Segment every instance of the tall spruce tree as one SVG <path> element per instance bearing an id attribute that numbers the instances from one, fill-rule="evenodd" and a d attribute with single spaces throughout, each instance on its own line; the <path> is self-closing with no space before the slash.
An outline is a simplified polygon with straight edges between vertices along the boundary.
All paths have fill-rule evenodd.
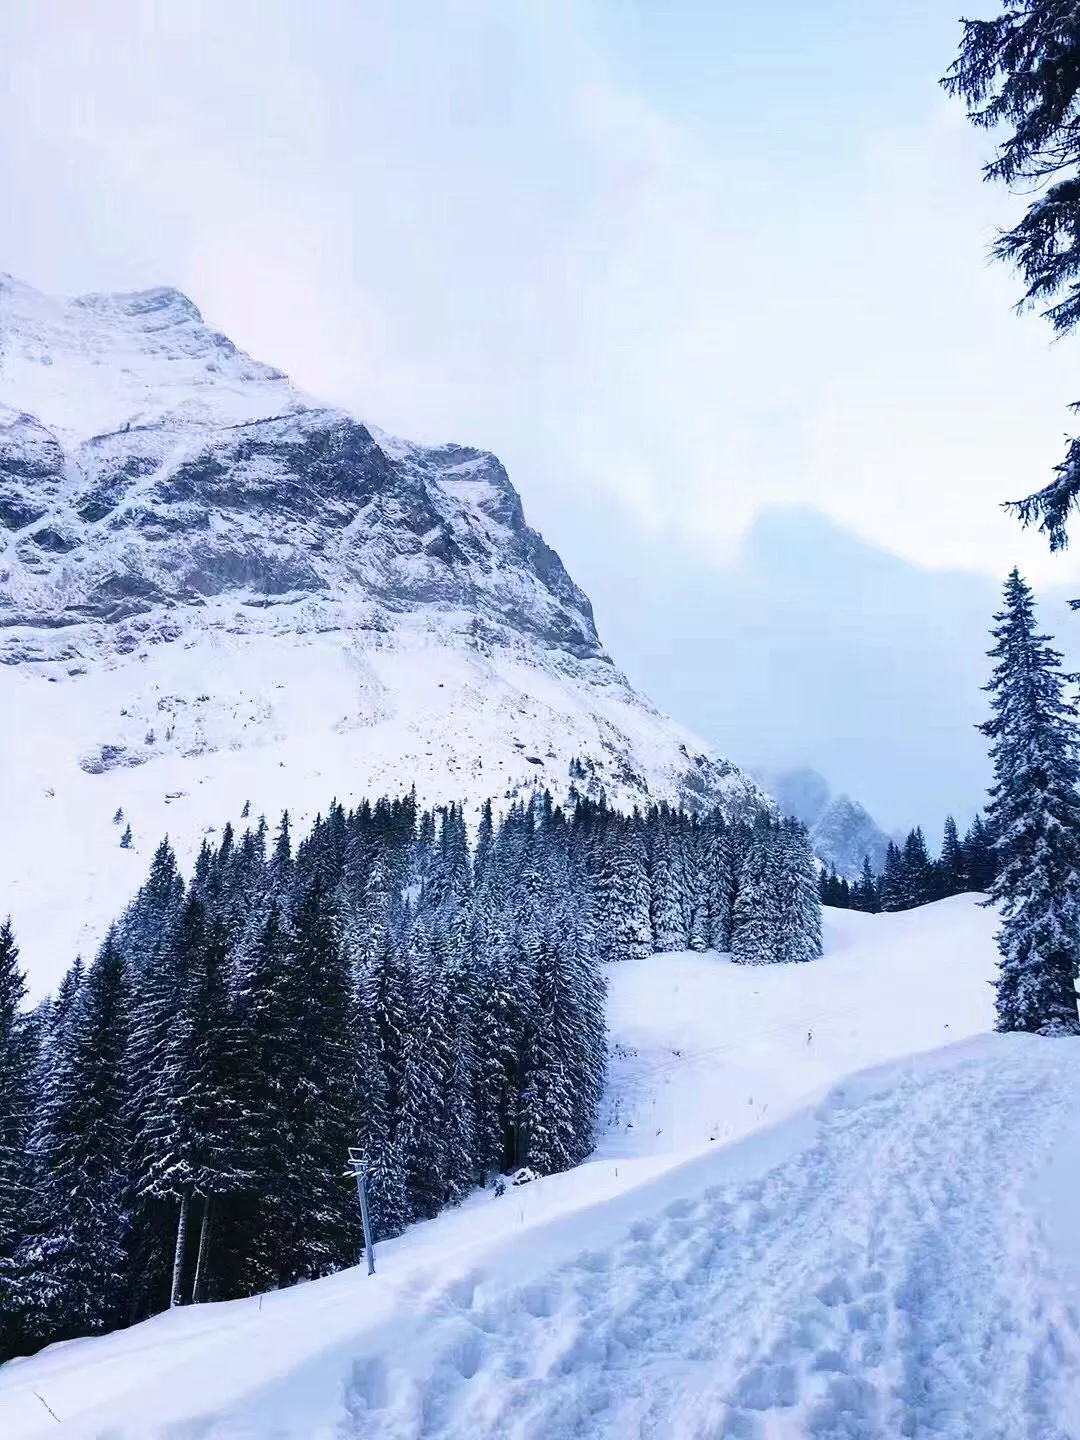
<path id="1" fill-rule="evenodd" d="M 355 1143 L 358 1080 L 356 1068 L 356 997 L 349 959 L 339 933 L 339 919 L 331 898 L 317 877 L 303 892 L 294 914 L 289 978 L 296 1001 L 292 1053 L 297 1072 L 289 1077 L 289 1101 L 285 1129 L 289 1149 L 287 1158 L 298 1183 L 289 1191 L 291 1202 L 281 1219 L 286 1245 L 284 1279 L 314 1278 L 355 1262 L 361 1247 L 354 1186 L 344 1174 L 349 1147 Z"/>
<path id="2" fill-rule="evenodd" d="M 524 1158 L 543 1174 L 561 1170 L 572 1164 L 575 1153 L 573 1078 L 573 1065 L 578 1038 L 575 1032 L 577 1017 L 570 959 L 561 936 L 539 921 L 526 936 L 536 992 L 525 1062 L 521 1111 L 524 1136 Z"/>
<path id="3" fill-rule="evenodd" d="M 962 842 L 963 860 L 963 869 L 968 888 L 975 891 L 988 892 L 993 884 L 997 867 L 993 838 L 985 821 L 981 815 L 976 815 Z"/>
<path id="4" fill-rule="evenodd" d="M 26 1278 L 26 1325 L 36 1343 L 104 1331 L 122 1322 L 127 1285 L 128 1151 L 125 1098 L 130 995 L 126 963 L 111 932 L 71 1001 L 70 1011 L 50 1031 L 48 1072 L 29 1144 L 34 1186 L 28 1204 L 29 1229 L 20 1252 L 19 1269 Z"/>
<path id="5" fill-rule="evenodd" d="M 767 964 L 774 958 L 774 938 L 779 918 L 772 836 L 768 830 L 759 827 L 741 867 L 738 893 L 733 912 L 733 926 L 731 948 L 732 959 L 741 964 Z"/>
<path id="6" fill-rule="evenodd" d="M 772 957 L 779 963 L 799 963 L 819 958 L 822 952 L 821 906 L 817 889 L 815 863 L 808 831 L 797 819 L 785 819 L 780 825 L 776 847 L 775 887 L 778 919 Z M 844 880 L 841 892 L 841 902 L 848 900 L 847 885 Z"/>
<path id="7" fill-rule="evenodd" d="M 1021 221 L 998 237 L 993 253 L 1019 270 L 1025 289 L 1021 307 L 1039 306 L 1059 336 L 1073 330 L 1080 321 L 1080 131 L 1076 116 L 1076 99 L 1080 83 L 1080 27 L 1074 0 L 999 0 L 999 12 L 989 19 L 965 20 L 959 56 L 942 83 L 967 104 L 969 118 L 979 129 L 1004 129 L 1005 138 L 983 171 L 986 180 L 1022 188 L 1030 198 Z M 1050 484 L 1014 505 L 1023 524 L 1037 523 L 1054 551 L 1067 545 L 1067 522 L 1080 497 L 1080 438 L 1072 438 Z"/>
<path id="8" fill-rule="evenodd" d="M 988 686 L 993 716 L 981 728 L 989 740 L 995 777 L 988 812 L 999 869 L 990 891 L 1003 916 L 997 939 L 1001 957 L 997 993 L 998 1029 L 1074 1033 L 1079 1029 L 1074 981 L 1080 950 L 1080 806 L 1075 789 L 1080 778 L 1076 709 L 1066 695 L 1060 656 L 1037 630 L 1032 592 L 1014 568 L 1004 586 L 1004 607 L 995 617 L 992 678 Z"/>
<path id="9" fill-rule="evenodd" d="M 13 1352 L 21 1337 L 20 1315 L 23 1297 L 16 1293 L 16 1254 L 23 1236 L 28 1199 L 27 1146 L 34 1102 L 35 1028 L 24 1008 L 26 980 L 18 962 L 19 954 L 10 920 L 0 922 L 0 1360 Z"/>
<path id="10" fill-rule="evenodd" d="M 887 847 L 884 867 L 879 884 L 880 897 L 879 908 L 886 912 L 895 912 L 905 908 L 906 889 L 904 878 L 902 853 L 899 847 L 890 839 Z"/>
<path id="11" fill-rule="evenodd" d="M 868 855 L 864 857 L 859 879 L 853 888 L 852 895 L 852 908 L 868 913 L 875 913 L 880 909 L 879 886 Z"/>
<path id="12" fill-rule="evenodd" d="M 945 820 L 941 852 L 938 864 L 939 885 L 941 894 L 947 896 L 959 894 L 968 888 L 963 849 L 960 842 L 954 817 L 950 814 Z"/>
<path id="13" fill-rule="evenodd" d="M 658 953 L 680 951 L 688 948 L 689 934 L 679 879 L 679 863 L 675 848 L 666 829 L 661 829 L 654 843 L 650 876 L 650 914 L 652 930 L 652 949 Z"/>
<path id="14" fill-rule="evenodd" d="M 727 823 L 718 815 L 711 823 L 706 848 L 704 864 L 705 906 L 707 913 L 707 935 L 709 947 L 722 952 L 731 950 L 734 909 L 742 857 L 740 844 L 743 827 Z"/>
<path id="15" fill-rule="evenodd" d="M 447 1084 L 452 1060 L 442 946 L 419 921 L 414 927 L 408 953 L 410 976 L 410 1001 L 400 1096 L 399 1140 L 412 1219 L 429 1219 L 439 1212 L 448 1199 L 445 1146 Z"/>
<path id="16" fill-rule="evenodd" d="M 901 852 L 896 893 L 896 909 L 905 910 L 919 907 L 934 898 L 936 879 L 921 827 L 915 827 L 907 836 Z"/>
<path id="17" fill-rule="evenodd" d="M 289 1089 L 299 1072 L 300 1062 L 295 1053 L 296 1036 L 294 979 L 291 969 L 291 935 L 276 898 L 251 935 L 246 936 L 235 962 L 235 1096 L 240 1112 L 233 1135 L 238 1176 L 243 1176 L 249 1200 L 236 1218 L 235 1243 L 242 1247 L 235 1282 L 243 1293 L 272 1287 L 289 1266 L 281 1251 L 280 1215 L 289 1211 L 295 1179 L 289 1147 L 288 1117 L 292 1098 Z"/>
<path id="18" fill-rule="evenodd" d="M 197 1298 L 205 1264 L 209 1227 L 209 1205 L 215 1196 L 238 1189 L 237 1150 L 243 1143 L 237 1090 L 239 1063 L 226 983 L 223 929 L 209 918 L 204 902 L 193 889 L 176 924 L 169 955 L 165 987 L 154 991 L 155 1006 L 165 1003 L 165 1014 L 136 1015 L 136 1027 L 146 1023 L 152 1035 L 151 1072 L 138 1075 L 141 1092 L 134 1098 L 139 1120 L 135 1143 L 142 1170 L 139 1185 L 142 1195 L 174 1210 L 176 1231 L 170 1285 L 170 1305 L 182 1304 L 189 1297 Z M 193 1201 L 201 1200 L 199 1243 L 193 1259 L 189 1243 Z"/>
<path id="19" fill-rule="evenodd" d="M 369 965 L 358 977 L 355 1057 L 357 1070 L 356 1126 L 356 1146 L 362 1153 L 375 1241 L 399 1234 L 408 1222 L 408 1208 L 400 1150 L 392 1134 L 392 1117 L 388 1101 L 387 1084 L 380 1050 L 374 973 Z"/>

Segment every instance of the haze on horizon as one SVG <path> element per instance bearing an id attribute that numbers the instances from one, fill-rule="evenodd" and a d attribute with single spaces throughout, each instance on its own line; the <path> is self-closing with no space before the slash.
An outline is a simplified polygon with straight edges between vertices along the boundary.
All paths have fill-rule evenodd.
<path id="1" fill-rule="evenodd" d="M 1015 562 L 1057 601 L 1080 583 L 1075 562 L 1020 531 L 999 504 L 1038 485 L 1058 458 L 1074 390 L 1068 352 L 1036 317 L 1014 317 L 1017 282 L 985 254 L 1009 201 L 980 184 L 980 142 L 936 84 L 957 46 L 959 0 L 824 0 L 812 10 L 788 0 L 760 15 L 694 0 L 656 7 L 643 0 L 558 0 L 548 5 L 472 0 L 296 4 L 283 0 L 131 4 L 44 0 L 0 15 L 0 129 L 12 142 L 0 148 L 0 268 L 54 293 L 177 284 L 238 344 L 385 428 L 423 440 L 458 439 L 493 449 L 504 459 L 529 512 L 590 594 L 615 658 L 664 705 L 744 764 L 815 764 L 894 827 L 971 809 L 982 785 L 980 655 L 999 577 Z M 879 599 L 866 605 L 868 564 Z"/>

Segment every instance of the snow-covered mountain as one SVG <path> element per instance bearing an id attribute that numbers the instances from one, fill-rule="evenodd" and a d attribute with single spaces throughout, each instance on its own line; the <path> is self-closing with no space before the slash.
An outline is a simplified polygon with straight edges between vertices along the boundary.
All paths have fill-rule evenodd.
<path id="1" fill-rule="evenodd" d="M 630 687 L 599 642 L 590 604 L 550 547 L 527 525 L 519 498 L 496 456 L 460 445 L 425 447 L 398 440 L 298 391 L 280 371 L 252 359 L 207 325 L 192 302 L 172 288 L 60 301 L 0 276 L 0 746 L 7 759 L 7 822 L 0 837 L 0 913 L 11 908 L 31 968 L 51 981 L 124 900 L 143 872 L 146 851 L 166 829 L 188 855 L 207 828 L 239 815 L 241 806 L 312 814 L 335 793 L 342 799 L 415 786 L 426 801 L 516 796 L 540 782 L 563 795 L 571 785 L 624 806 L 647 801 L 757 803 L 753 782 L 666 718 Z M 111 819 L 122 808 L 143 858 L 121 851 Z"/>
<path id="2" fill-rule="evenodd" d="M 832 796 L 828 782 L 816 771 L 806 767 L 782 772 L 757 772 L 756 777 L 775 799 L 784 813 L 798 819 L 808 827 L 816 855 L 840 875 L 852 880 L 859 878 L 864 859 L 868 857 L 875 873 L 883 869 L 889 838 L 863 806 L 846 795 Z"/>

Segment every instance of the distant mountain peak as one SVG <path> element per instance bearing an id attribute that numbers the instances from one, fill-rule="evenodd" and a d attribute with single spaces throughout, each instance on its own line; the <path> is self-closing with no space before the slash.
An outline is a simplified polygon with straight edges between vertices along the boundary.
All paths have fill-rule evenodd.
<path id="1" fill-rule="evenodd" d="M 826 865 L 851 881 L 857 878 L 867 857 L 876 873 L 882 870 L 889 838 L 863 806 L 846 795 L 832 796 L 827 779 L 808 766 L 784 771 L 756 771 L 755 777 L 775 799 L 782 811 L 800 820 L 809 829 L 815 852 Z"/>

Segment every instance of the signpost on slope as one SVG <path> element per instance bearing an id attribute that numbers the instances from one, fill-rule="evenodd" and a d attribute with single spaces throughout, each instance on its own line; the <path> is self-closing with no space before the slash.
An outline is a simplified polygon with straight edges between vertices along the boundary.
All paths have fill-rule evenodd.
<path id="1" fill-rule="evenodd" d="M 366 1158 L 362 1150 L 356 1147 L 349 1147 L 349 1171 L 356 1179 L 360 1207 L 368 1275 L 375 1274 L 375 1257 L 373 1235 L 370 1220 L 366 1187 Z"/>

